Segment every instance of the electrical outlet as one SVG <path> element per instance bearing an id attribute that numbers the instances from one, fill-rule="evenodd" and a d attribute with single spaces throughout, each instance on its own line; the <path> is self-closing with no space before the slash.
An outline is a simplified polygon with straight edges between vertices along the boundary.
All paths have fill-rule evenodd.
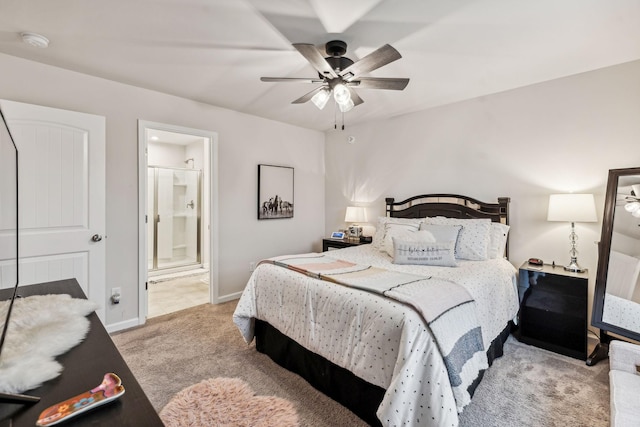
<path id="1" fill-rule="evenodd" d="M 253 262 L 253 261 L 249 263 L 249 271 L 252 272 L 255 270 L 256 266 L 256 262 Z"/>
<path id="2" fill-rule="evenodd" d="M 111 288 L 111 303 L 114 304 L 119 304 L 121 299 L 121 287 Z"/>

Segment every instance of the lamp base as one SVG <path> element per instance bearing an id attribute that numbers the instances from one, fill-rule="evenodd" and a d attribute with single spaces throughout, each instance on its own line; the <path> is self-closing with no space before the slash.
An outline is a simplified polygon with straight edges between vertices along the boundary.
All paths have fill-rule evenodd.
<path id="1" fill-rule="evenodd" d="M 564 270 L 573 272 L 578 273 L 582 273 L 587 271 L 587 269 L 585 268 L 580 267 L 577 262 L 577 258 L 572 257 L 570 262 L 568 266 L 564 266 Z"/>

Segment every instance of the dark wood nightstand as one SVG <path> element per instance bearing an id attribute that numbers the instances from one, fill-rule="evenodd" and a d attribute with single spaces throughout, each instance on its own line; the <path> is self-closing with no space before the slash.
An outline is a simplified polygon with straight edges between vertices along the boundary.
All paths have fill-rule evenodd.
<path id="1" fill-rule="evenodd" d="M 348 239 L 350 238 L 341 239 L 323 238 L 323 252 L 332 249 L 337 249 L 360 245 L 363 244 L 367 244 L 371 242 L 362 242 L 358 239 Z"/>
<path id="2" fill-rule="evenodd" d="M 519 268 L 518 289 L 520 301 L 519 322 L 518 328 L 515 334 L 519 341 L 575 358 L 585 360 L 587 355 L 587 318 L 588 272 L 576 273 L 567 271 L 561 266 L 544 265 L 540 267 L 530 265 L 526 262 Z"/>

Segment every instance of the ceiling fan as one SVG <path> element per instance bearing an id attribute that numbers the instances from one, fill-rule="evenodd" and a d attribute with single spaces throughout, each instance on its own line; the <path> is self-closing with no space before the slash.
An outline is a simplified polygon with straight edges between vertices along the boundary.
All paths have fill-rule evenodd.
<path id="1" fill-rule="evenodd" d="M 292 44 L 319 73 L 319 77 L 311 78 L 261 77 L 262 82 L 294 82 L 320 84 L 321 85 L 291 103 L 300 104 L 311 100 L 319 109 L 323 109 L 327 103 L 332 93 L 336 103 L 343 113 L 364 102 L 353 88 L 374 89 L 403 90 L 409 82 L 409 78 L 392 78 L 360 77 L 364 74 L 379 68 L 401 58 L 400 53 L 390 45 L 385 45 L 355 62 L 344 56 L 348 47 L 344 41 L 334 40 L 326 43 L 325 48 L 328 57 L 324 57 L 321 51 L 314 44 L 296 43 Z"/>
<path id="2" fill-rule="evenodd" d="M 632 187 L 630 194 L 618 194 L 618 198 L 624 203 L 624 207 L 626 211 L 632 214 L 635 218 L 640 218 L 640 184 L 630 186 Z"/>

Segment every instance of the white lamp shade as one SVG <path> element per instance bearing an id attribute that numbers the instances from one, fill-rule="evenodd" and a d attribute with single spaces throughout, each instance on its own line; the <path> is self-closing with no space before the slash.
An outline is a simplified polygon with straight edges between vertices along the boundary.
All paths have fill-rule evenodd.
<path id="1" fill-rule="evenodd" d="M 593 194 L 552 194 L 549 198 L 548 216 L 547 221 L 579 222 L 597 222 L 597 217 L 594 198 Z"/>
<path id="2" fill-rule="evenodd" d="M 366 211 L 364 207 L 347 207 L 345 218 L 345 222 L 352 223 L 367 222 L 366 215 Z"/>

